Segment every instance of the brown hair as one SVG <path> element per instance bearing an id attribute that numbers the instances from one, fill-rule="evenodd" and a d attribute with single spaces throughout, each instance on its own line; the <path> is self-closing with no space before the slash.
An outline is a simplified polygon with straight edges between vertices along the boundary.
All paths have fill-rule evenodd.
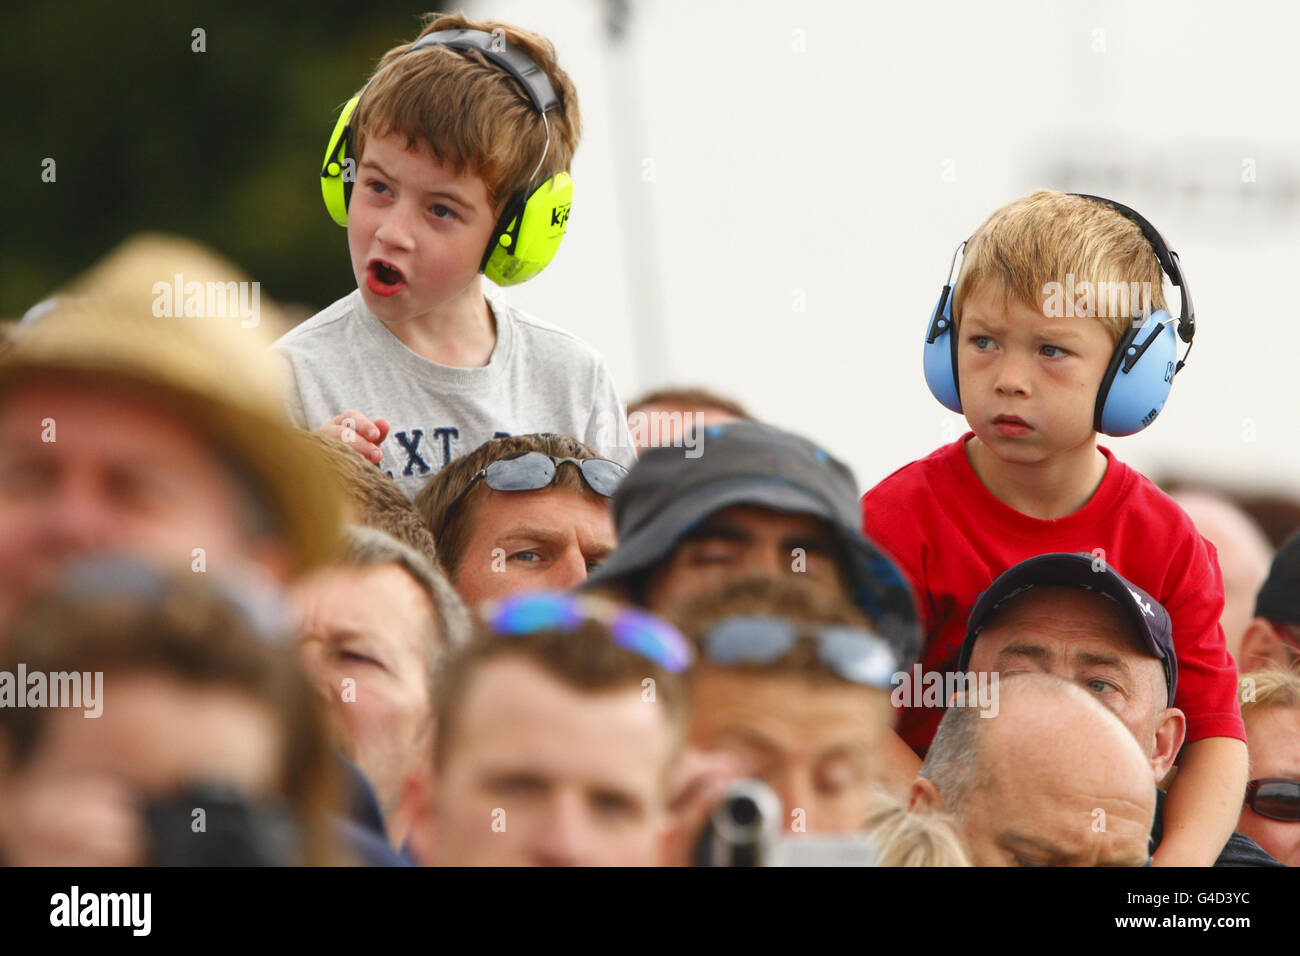
<path id="1" fill-rule="evenodd" d="M 750 421 L 756 420 L 741 404 L 736 401 L 701 387 L 667 387 L 651 391 L 628 405 L 629 414 L 650 406 L 667 406 L 697 413 L 705 411 L 719 411 L 743 420 Z"/>
<path id="2" fill-rule="evenodd" d="M 192 685 L 230 688 L 249 696 L 273 714 L 283 734 L 278 788 L 302 826 L 304 864 L 337 863 L 329 816 L 339 803 L 341 784 L 315 690 L 302 673 L 290 643 L 254 621 L 247 590 L 227 599 L 201 575 L 145 571 L 147 595 L 118 590 L 110 593 L 52 593 L 36 600 L 19 619 L 4 646 L 2 670 L 13 672 L 21 661 L 30 672 L 104 672 L 106 677 L 128 673 L 158 673 Z M 0 708 L 0 733 L 6 740 L 11 770 L 33 757 L 42 740 L 49 708 Z"/>
<path id="3" fill-rule="evenodd" d="M 503 36 L 506 43 L 527 53 L 548 76 L 560 105 L 546 114 L 551 142 L 546 146 L 546 126 L 517 80 L 479 53 L 436 46 L 405 55 L 411 44 L 403 44 L 386 52 L 363 93 L 351 121 L 355 135 L 355 157 L 360 163 L 367 136 L 405 135 L 409 150 L 422 140 L 430 146 L 436 158 L 459 174 L 469 171 L 483 179 L 491 204 L 498 215 L 508 197 L 526 187 L 535 168 L 543 160 L 534 184 L 570 167 L 581 133 L 577 93 L 571 78 L 559 67 L 553 44 L 543 36 L 494 20 L 474 21 L 460 13 L 449 15 L 428 14 L 419 37 L 441 30 L 472 29 Z"/>
<path id="4" fill-rule="evenodd" d="M 383 531 L 417 551 L 431 563 L 437 565 L 438 557 L 434 540 L 415 507 L 391 478 L 374 464 L 364 459 L 344 442 L 312 432 L 304 432 L 309 442 L 319 448 L 325 460 L 337 477 L 355 513 L 356 522 Z"/>
<path id="5" fill-rule="evenodd" d="M 465 493 L 476 475 L 494 461 L 531 451 L 539 452 L 559 458 L 569 457 L 582 460 L 600 457 L 595 451 L 572 437 L 546 433 L 494 438 L 443 467 L 420 491 L 414 499 L 415 507 L 428 530 L 434 535 L 441 565 L 453 583 L 460 568 L 475 521 L 478 501 L 485 493 L 480 486 Z M 552 487 L 566 488 L 599 497 L 587 485 L 576 466 L 567 465 L 559 467 Z"/>
<path id="6" fill-rule="evenodd" d="M 475 675 L 490 661 L 510 657 L 526 660 L 573 689 L 590 694 L 619 690 L 644 696 L 646 686 L 654 686 L 654 706 L 662 707 L 674 735 L 674 757 L 680 748 L 687 723 L 690 695 L 689 674 L 673 674 L 641 655 L 615 644 L 609 625 L 588 618 L 571 631 L 547 629 L 521 635 L 498 636 L 481 623 L 471 642 L 444 655 L 437 675 L 435 765 L 440 769 L 445 765 L 461 711 Z M 601 599 L 589 597 L 585 600 L 618 607 Z M 653 685 L 642 684 L 648 677 L 654 681 Z"/>
<path id="7" fill-rule="evenodd" d="M 1040 190 L 997 209 L 976 231 L 967 242 L 954 292 L 953 318 L 959 327 L 964 297 L 986 282 L 1000 289 L 1004 295 L 1038 312 L 1051 282 L 1067 289 L 1088 281 L 1093 289 L 1110 290 L 1114 296 L 1097 295 L 1093 311 L 1117 344 L 1127 329 L 1142 301 L 1132 302 L 1128 292 L 1132 283 L 1149 284 L 1151 311 L 1165 308 L 1162 271 L 1153 249 L 1136 224 L 1112 208 L 1095 200 L 1048 190 Z"/>
<path id="8" fill-rule="evenodd" d="M 674 611 L 672 619 L 701 651 L 710 628 L 729 618 L 747 616 L 782 618 L 812 628 L 831 626 L 870 629 L 866 616 L 845 598 L 834 597 L 803 580 L 750 577 L 731 582 L 723 588 L 688 601 Z M 816 643 L 802 638 L 789 654 L 770 662 L 739 662 L 727 668 L 748 670 L 758 673 L 795 673 L 816 681 L 827 680 L 842 684 L 846 681 L 819 658 Z M 706 655 L 699 654 L 700 667 L 721 666 L 711 664 Z"/>

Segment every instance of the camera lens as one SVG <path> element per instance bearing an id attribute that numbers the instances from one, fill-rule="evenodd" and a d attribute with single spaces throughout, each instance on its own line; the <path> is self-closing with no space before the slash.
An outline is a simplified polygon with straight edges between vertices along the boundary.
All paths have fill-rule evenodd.
<path id="1" fill-rule="evenodd" d="M 738 827 L 745 828 L 754 826 L 760 819 L 760 811 L 756 801 L 747 796 L 737 796 L 729 802 L 729 813 L 732 823 Z"/>

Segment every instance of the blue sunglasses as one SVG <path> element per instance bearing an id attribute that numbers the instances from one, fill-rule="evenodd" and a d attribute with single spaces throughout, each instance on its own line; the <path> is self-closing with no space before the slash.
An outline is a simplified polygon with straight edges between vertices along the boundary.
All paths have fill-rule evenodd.
<path id="1" fill-rule="evenodd" d="M 548 592 L 510 595 L 485 610 L 484 620 L 491 631 L 500 636 L 521 636 L 545 630 L 573 631 L 586 621 L 597 621 L 610 629 L 615 644 L 644 657 L 671 673 L 681 673 L 691 665 L 694 656 L 691 647 L 676 629 L 664 621 L 642 610 L 617 604 L 600 598 Z"/>

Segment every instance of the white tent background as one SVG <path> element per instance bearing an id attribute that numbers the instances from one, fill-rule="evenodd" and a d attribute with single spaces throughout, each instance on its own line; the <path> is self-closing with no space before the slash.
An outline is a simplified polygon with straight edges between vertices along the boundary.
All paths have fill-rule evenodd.
<path id="1" fill-rule="evenodd" d="M 765 420 L 809 435 L 852 465 L 863 488 L 964 431 L 965 424 L 930 398 L 921 374 L 921 336 L 957 244 L 996 207 L 1039 186 L 1097 193 L 1133 205 L 1154 222 L 1181 256 L 1199 316 L 1196 346 L 1160 420 L 1144 434 L 1105 442 L 1134 466 L 1244 487 L 1300 492 L 1300 403 L 1291 284 L 1300 260 L 1300 60 L 1294 53 L 1300 6 L 1290 2 L 1066 2 L 775 3 L 770 0 L 555 0 L 479 0 L 469 12 L 520 23 L 552 37 L 579 90 L 585 133 L 574 166 L 576 201 L 564 247 L 550 271 L 508 293 L 519 306 L 578 334 L 605 354 L 625 401 L 653 385 L 696 382 L 736 397 Z M 626 12 L 626 34 L 611 42 L 607 18 Z"/>

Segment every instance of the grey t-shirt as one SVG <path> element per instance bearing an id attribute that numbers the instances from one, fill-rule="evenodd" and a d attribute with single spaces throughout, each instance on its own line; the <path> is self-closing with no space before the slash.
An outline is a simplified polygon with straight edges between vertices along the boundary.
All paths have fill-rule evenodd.
<path id="1" fill-rule="evenodd" d="M 445 367 L 408 350 L 366 306 L 359 291 L 352 292 L 281 337 L 272 347 L 286 359 L 291 374 L 286 401 L 288 414 L 297 426 L 315 430 L 343 411 L 356 410 L 372 419 L 384 417 L 391 423 L 380 464 L 408 497 L 413 497 L 434 473 L 452 460 L 496 436 L 546 432 L 568 435 L 584 442 L 601 455 L 631 467 L 636 457 L 623 410 L 605 363 L 596 351 L 573 335 L 511 307 L 496 287 L 484 282 L 484 292 L 496 320 L 497 341 L 487 366 L 476 368 Z"/>

